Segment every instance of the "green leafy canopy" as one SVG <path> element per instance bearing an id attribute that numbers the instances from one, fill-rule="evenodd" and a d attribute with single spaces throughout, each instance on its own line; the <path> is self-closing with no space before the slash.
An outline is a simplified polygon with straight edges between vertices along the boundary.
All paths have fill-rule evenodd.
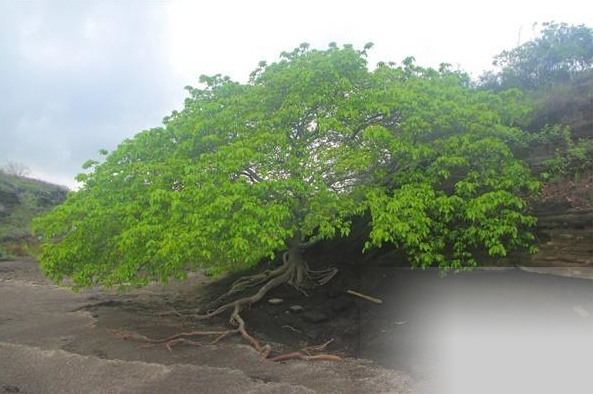
<path id="1" fill-rule="evenodd" d="M 183 277 L 188 270 L 203 269 L 219 272 L 247 268 L 290 247 L 309 245 L 319 240 L 348 235 L 353 217 L 370 213 L 371 222 L 367 248 L 392 243 L 407 253 L 413 266 L 467 267 L 475 265 L 474 251 L 484 247 L 491 255 L 502 256 L 515 246 L 527 246 L 532 237 L 525 229 L 534 224 L 534 218 L 526 214 L 525 196 L 538 189 L 526 166 L 514 157 L 508 146 L 521 132 L 512 123 L 524 113 L 517 90 L 495 94 L 472 89 L 466 76 L 443 65 L 439 70 L 418 68 L 411 57 L 401 65 L 380 63 L 374 71 L 368 69 L 365 50 L 331 44 L 327 50 L 314 50 L 305 44 L 290 52 L 283 52 L 279 61 L 269 65 L 262 61 L 245 84 L 220 76 L 201 77 L 201 88 L 189 87 L 184 109 L 167 117 L 163 127 L 143 131 L 107 155 L 102 163 L 86 162 L 91 172 L 77 176 L 82 189 L 70 194 L 66 202 L 35 222 L 35 229 L 44 239 L 40 260 L 45 274 L 59 281 L 69 276 L 77 286 L 143 284 L 151 280 Z"/>

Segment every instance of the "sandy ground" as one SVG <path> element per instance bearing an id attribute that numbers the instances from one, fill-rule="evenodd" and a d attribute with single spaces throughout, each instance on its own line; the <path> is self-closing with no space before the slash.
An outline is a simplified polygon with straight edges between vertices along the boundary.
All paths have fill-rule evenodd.
<path id="1" fill-rule="evenodd" d="M 76 293 L 52 285 L 43 278 L 33 260 L 0 262 L 0 392 L 45 393 L 366 393 L 531 393 L 563 392 L 577 394 L 593 392 L 593 380 L 588 372 L 593 364 L 593 281 L 544 275 L 511 269 L 475 272 L 441 278 L 438 273 L 381 268 L 348 271 L 345 267 L 333 285 L 308 297 L 281 289 L 270 296 L 281 296 L 286 302 L 273 307 L 264 303 L 244 312 L 244 317 L 254 336 L 280 350 L 289 350 L 335 338 L 329 350 L 344 357 L 342 362 L 306 362 L 294 360 L 280 363 L 261 362 L 256 353 L 239 338 L 233 338 L 215 346 L 175 347 L 171 353 L 162 346 L 141 348 L 139 343 L 117 339 L 110 330 L 138 332 L 151 337 L 162 337 L 183 331 L 226 328 L 225 318 L 202 322 L 160 314 L 173 308 L 198 302 L 213 287 L 208 278 L 196 275 L 186 282 L 151 286 L 126 293 L 92 290 Z M 303 306 L 305 310 L 325 314 L 326 321 L 312 323 L 303 321 L 302 316 L 288 313 L 288 306 L 296 304 Z M 343 293 L 345 288 L 354 288 L 384 299 L 380 306 L 355 297 L 348 302 Z M 289 322 L 298 332 L 286 328 Z"/>
<path id="2" fill-rule="evenodd" d="M 262 362 L 251 348 L 236 339 L 214 346 L 204 346 L 200 348 L 177 348 L 171 353 L 162 346 L 148 349 L 140 349 L 137 343 L 117 339 L 109 333 L 109 329 L 139 331 L 162 336 L 191 328 L 184 323 L 169 319 L 156 317 L 146 310 L 158 311 L 165 299 L 177 299 L 193 289 L 199 279 L 183 284 L 167 286 L 150 286 L 145 289 L 123 294 L 88 291 L 77 293 L 51 285 L 44 280 L 33 261 L 0 262 L 0 392 L 41 393 L 313 393 L 412 393 L 411 378 L 406 374 L 380 367 L 369 361 L 347 358 L 342 362 L 311 362 L 293 361 L 282 363 Z"/>

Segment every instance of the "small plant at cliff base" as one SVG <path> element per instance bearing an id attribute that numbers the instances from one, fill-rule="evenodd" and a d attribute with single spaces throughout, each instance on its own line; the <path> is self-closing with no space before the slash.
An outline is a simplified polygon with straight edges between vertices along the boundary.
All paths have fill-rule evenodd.
<path id="1" fill-rule="evenodd" d="M 568 126 L 558 125 L 547 125 L 536 133 L 525 133 L 521 135 L 519 140 L 514 143 L 515 151 L 518 155 L 527 155 L 529 151 L 541 151 L 548 155 L 553 155 L 552 158 L 543 161 L 543 171 L 539 175 L 542 180 L 555 182 L 568 178 L 572 178 L 576 183 L 582 176 L 593 171 L 593 140 L 584 138 L 575 141 L 571 137 L 571 131 Z"/>
<path id="2" fill-rule="evenodd" d="M 521 131 L 511 125 L 524 112 L 516 103 L 517 91 L 495 94 L 473 90 L 466 76 L 442 66 L 440 70 L 419 68 L 410 57 L 400 66 L 382 63 L 372 72 L 367 68 L 366 51 L 331 44 L 328 50 L 310 50 L 305 43 L 273 64 L 261 63 L 245 84 L 221 76 L 201 77 L 201 88 L 190 88 L 184 109 L 165 118 L 164 126 L 145 131 L 124 142 L 101 163 L 87 162 L 90 173 L 77 176 L 82 189 L 70 194 L 66 202 L 35 222 L 35 229 L 43 238 L 43 253 L 39 256 L 44 274 L 59 282 L 69 277 L 76 288 L 98 285 L 127 287 L 145 285 L 151 281 L 185 277 L 187 271 L 203 269 L 216 273 L 248 269 L 263 260 L 283 255 L 281 266 L 235 281 L 216 309 L 194 316 L 200 320 L 229 312 L 237 329 L 207 333 L 221 337 L 240 332 L 266 358 L 270 350 L 248 335 L 239 313 L 245 307 L 262 299 L 272 289 L 285 283 L 302 290 L 324 284 L 336 270 L 312 271 L 302 256 L 317 241 L 348 235 L 353 217 L 369 212 L 371 219 L 367 248 L 391 243 L 407 253 L 413 266 L 461 269 L 475 265 L 474 251 L 485 248 L 491 256 L 502 256 L 514 247 L 527 246 L 533 237 L 524 229 L 536 221 L 527 214 L 524 197 L 538 189 L 526 166 L 514 157 L 505 141 L 515 140 Z M 166 340 L 189 343 L 188 336 L 206 333 L 184 333 Z M 289 357 L 312 358 L 301 352 Z M 249 296 L 238 296 L 244 291 L 253 291 Z"/>

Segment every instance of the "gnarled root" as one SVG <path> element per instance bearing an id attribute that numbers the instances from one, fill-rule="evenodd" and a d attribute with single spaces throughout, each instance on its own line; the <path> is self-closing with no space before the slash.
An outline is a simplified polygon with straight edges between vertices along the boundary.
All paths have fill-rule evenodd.
<path id="1" fill-rule="evenodd" d="M 271 290 L 283 284 L 290 284 L 301 291 L 305 288 L 322 285 L 328 282 L 337 272 L 336 267 L 318 271 L 310 270 L 299 253 L 293 250 L 284 254 L 282 267 L 272 270 L 267 270 L 259 274 L 241 278 L 234 282 L 229 291 L 216 300 L 219 301 L 250 288 L 262 285 L 255 294 L 225 304 L 203 314 L 192 314 L 191 317 L 202 320 L 214 317 L 232 309 L 229 322 L 237 328 L 221 331 L 200 331 L 184 332 L 160 339 L 152 339 L 142 335 L 131 333 L 113 332 L 120 339 L 143 342 L 150 346 L 163 344 L 171 352 L 173 346 L 183 344 L 194 346 L 201 346 L 201 343 L 188 339 L 200 336 L 215 336 L 209 344 L 215 344 L 232 335 L 239 335 L 249 343 L 259 354 L 261 359 L 272 361 L 283 361 L 293 359 L 338 361 L 342 359 L 338 356 L 329 354 L 310 354 L 314 352 L 323 351 L 333 340 L 327 342 L 321 345 L 305 348 L 300 351 L 277 355 L 273 353 L 270 344 L 263 345 L 246 331 L 244 319 L 239 314 L 244 307 L 259 301 Z"/>
<path id="2" fill-rule="evenodd" d="M 200 347 L 202 344 L 188 339 L 189 338 L 199 336 L 207 336 L 216 335 L 221 336 L 230 332 L 229 330 L 223 331 L 196 331 L 179 333 L 162 339 L 154 339 L 135 333 L 131 333 L 111 330 L 112 334 L 119 339 L 136 341 L 146 343 L 145 347 L 151 347 L 162 344 L 170 351 L 172 351 L 172 346 L 183 343 L 192 346 Z"/>
<path id="3" fill-rule="evenodd" d="M 340 361 L 342 359 L 338 356 L 329 354 L 307 355 L 299 352 L 295 352 L 291 353 L 288 353 L 276 356 L 268 359 L 270 361 L 276 362 L 289 360 L 292 359 L 297 359 L 309 361 L 314 360 L 336 361 Z"/>
<path id="4" fill-rule="evenodd" d="M 240 308 L 237 302 L 230 319 L 231 324 L 237 325 L 236 329 L 221 331 L 196 331 L 179 333 L 171 336 L 159 339 L 150 338 L 140 334 L 115 331 L 110 331 L 119 339 L 136 341 L 146 343 L 145 347 L 151 347 L 163 344 L 167 350 L 172 351 L 173 346 L 181 344 L 198 347 L 202 346 L 201 342 L 196 342 L 187 338 L 199 336 L 217 336 L 209 344 L 215 344 L 231 335 L 240 334 L 259 354 L 261 359 L 276 362 L 297 359 L 310 361 L 314 360 L 337 361 L 342 360 L 339 356 L 328 354 L 318 354 L 312 355 L 311 352 L 318 351 L 323 351 L 333 340 L 328 341 L 323 344 L 315 346 L 303 348 L 301 351 L 282 354 L 271 357 L 272 349 L 270 345 L 263 345 L 255 338 L 249 334 L 245 328 L 245 323 L 239 313 Z"/>
<path id="5" fill-rule="evenodd" d="M 323 285 L 333 278 L 337 273 L 337 268 L 330 268 L 323 270 L 311 270 L 298 252 L 293 251 L 291 252 L 286 252 L 283 257 L 283 265 L 275 270 L 267 270 L 262 273 L 251 276 L 241 278 L 234 282 L 229 291 L 218 298 L 217 301 L 219 301 L 244 290 L 265 283 L 254 295 L 247 297 L 240 298 L 232 302 L 227 303 L 203 314 L 195 314 L 191 316 L 198 319 L 207 319 L 218 315 L 233 308 L 238 303 L 241 310 L 243 306 L 253 304 L 259 301 L 271 290 L 283 284 L 289 284 L 301 291 L 305 289 Z"/>

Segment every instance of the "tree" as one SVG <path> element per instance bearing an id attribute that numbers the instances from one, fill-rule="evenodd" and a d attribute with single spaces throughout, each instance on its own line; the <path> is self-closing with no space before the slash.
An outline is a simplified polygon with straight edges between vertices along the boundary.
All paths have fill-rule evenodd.
<path id="1" fill-rule="evenodd" d="M 14 161 L 7 161 L 0 169 L 7 174 L 18 177 L 25 177 L 30 174 L 30 170 L 27 166 L 22 163 Z"/>
<path id="2" fill-rule="evenodd" d="M 495 57 L 493 64 L 499 68 L 499 72 L 487 72 L 481 78 L 482 84 L 489 88 L 504 89 L 515 87 L 525 90 L 533 90 L 569 81 L 573 76 L 591 68 L 593 64 L 593 29 L 583 25 L 569 25 L 562 23 L 547 22 L 543 24 L 544 27 L 539 37 L 513 49 L 504 51 Z"/>
<path id="3" fill-rule="evenodd" d="M 368 213 L 371 219 L 367 249 L 390 242 L 408 253 L 412 266 L 437 266 L 447 269 L 475 266 L 474 252 L 483 246 L 493 256 L 505 255 L 509 249 L 527 245 L 533 237 L 524 229 L 534 224 L 534 218 L 526 214 L 525 197 L 538 188 L 525 165 L 515 159 L 508 146 L 521 132 L 511 124 L 523 111 L 516 105 L 517 91 L 497 95 L 472 89 L 466 76 L 443 67 L 439 71 L 417 67 L 410 57 L 400 66 L 381 64 L 373 71 L 368 70 L 365 50 L 330 45 L 328 50 L 311 50 L 304 44 L 271 65 L 262 62 L 245 85 L 220 76 L 201 77 L 202 88 L 190 88 L 184 109 L 165 118 L 163 127 L 150 129 L 124 142 L 101 163 L 87 162 L 92 171 L 78 176 L 82 189 L 70 195 L 65 203 L 36 221 L 36 231 L 43 236 L 43 252 L 40 257 L 44 273 L 59 282 L 68 276 L 77 287 L 101 284 L 109 286 L 143 285 L 155 279 L 183 278 L 188 270 L 207 269 L 216 273 L 250 268 L 262 260 L 282 254 L 281 266 L 237 281 L 222 299 L 230 299 L 245 289 L 256 288 L 250 296 L 237 298 L 200 317 L 207 318 L 232 310 L 232 320 L 244 329 L 239 313 L 244 306 L 259 301 L 269 290 L 286 283 L 300 289 L 319 285 L 327 281 L 335 271 L 310 271 L 302 254 L 319 240 L 348 235 L 353 217 Z"/>

